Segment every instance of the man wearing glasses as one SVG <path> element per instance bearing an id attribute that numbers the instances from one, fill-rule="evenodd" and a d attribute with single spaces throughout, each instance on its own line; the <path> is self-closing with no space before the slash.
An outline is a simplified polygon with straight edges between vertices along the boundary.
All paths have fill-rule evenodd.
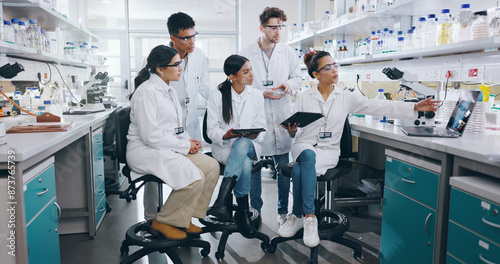
<path id="1" fill-rule="evenodd" d="M 189 136 L 201 142 L 201 131 L 198 117 L 196 99 L 198 92 L 207 100 L 209 92 L 209 86 L 207 79 L 206 59 L 205 55 L 201 49 L 195 47 L 196 38 L 198 34 L 194 29 L 195 23 L 191 16 L 181 12 L 171 14 L 167 21 L 167 26 L 170 36 L 170 46 L 174 48 L 178 51 L 181 61 L 180 66 L 182 70 L 179 81 L 171 81 L 170 84 L 176 91 L 183 113 L 184 120 L 182 120 L 183 129 L 187 132 Z M 152 219 L 156 215 L 158 204 L 157 198 L 158 196 L 158 189 L 156 184 L 148 182 L 145 186 L 144 197 L 145 219 Z"/>
<path id="2" fill-rule="evenodd" d="M 278 224 L 282 225 L 288 210 L 288 197 L 290 186 L 290 179 L 281 174 L 280 164 L 289 163 L 289 153 L 291 149 L 292 141 L 286 130 L 280 127 L 280 123 L 291 115 L 290 103 L 292 94 L 297 91 L 302 82 L 299 59 L 291 47 L 280 42 L 281 36 L 281 31 L 285 26 L 287 18 L 283 11 L 275 7 L 266 7 L 260 17 L 260 27 L 261 37 L 254 43 L 240 51 L 240 55 L 249 59 L 253 67 L 254 75 L 254 83 L 252 87 L 262 90 L 265 101 L 265 106 L 267 129 L 262 146 L 262 156 L 273 156 L 275 166 L 277 174 L 278 190 Z M 251 206 L 258 211 L 262 208 L 260 172 L 252 174 L 250 197 L 251 197 Z"/>

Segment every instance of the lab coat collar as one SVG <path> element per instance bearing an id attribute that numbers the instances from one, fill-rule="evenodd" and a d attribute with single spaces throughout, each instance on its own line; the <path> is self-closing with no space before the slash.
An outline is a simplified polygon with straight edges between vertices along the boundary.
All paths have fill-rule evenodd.
<path id="1" fill-rule="evenodd" d="M 259 37 L 255 43 L 252 48 L 252 53 L 260 53 L 261 51 L 261 49 L 259 45 L 260 37 Z M 280 52 L 282 51 L 284 46 L 279 43 L 276 43 L 276 45 L 273 52 L 274 55 L 274 52 Z M 275 57 L 273 56 L 271 55 L 271 57 Z"/>
<path id="2" fill-rule="evenodd" d="M 327 99 L 326 102 L 324 101 L 323 97 L 319 91 L 319 89 L 318 88 L 312 89 L 309 92 L 310 95 L 314 97 L 313 98 L 321 102 L 322 103 L 326 103 L 335 99 L 336 96 L 342 92 L 338 86 L 336 84 L 334 89 Z"/>
<path id="3" fill-rule="evenodd" d="M 150 77 L 150 81 L 154 84 L 155 89 L 159 91 L 166 91 L 169 89 L 171 89 L 171 86 L 166 83 L 160 78 L 157 74 L 151 73 Z"/>
<path id="4" fill-rule="evenodd" d="M 241 98 L 241 101 L 239 102 L 243 102 L 247 100 L 250 96 L 247 96 L 247 94 L 250 95 L 254 92 L 250 89 L 248 89 L 248 86 L 245 86 L 245 88 L 241 94 L 239 95 L 232 89 L 231 88 L 232 97 L 232 101 L 237 101 L 234 99 L 238 97 L 237 96 Z"/>

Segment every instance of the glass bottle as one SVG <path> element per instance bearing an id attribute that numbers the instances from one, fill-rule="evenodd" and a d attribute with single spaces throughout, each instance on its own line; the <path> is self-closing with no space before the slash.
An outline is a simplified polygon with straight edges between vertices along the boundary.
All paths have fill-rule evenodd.
<path id="1" fill-rule="evenodd" d="M 37 25 L 37 20 L 33 19 L 31 19 L 30 18 L 29 23 L 30 24 L 27 30 L 28 41 L 29 43 L 29 47 L 37 49 L 39 48 L 40 35 L 40 31 Z"/>
<path id="2" fill-rule="evenodd" d="M 38 45 L 40 50 L 45 51 L 46 51 L 46 45 L 47 39 L 45 35 L 45 31 L 44 30 L 40 30 L 40 32 L 39 45 Z"/>
<path id="3" fill-rule="evenodd" d="M 387 99 L 385 95 L 384 94 L 384 89 L 378 89 L 378 92 L 374 99 L 376 100 L 387 101 Z M 374 115 L 374 119 L 375 118 L 381 122 L 386 122 L 386 118 L 385 116 L 381 117 L 375 117 Z"/>
<path id="4" fill-rule="evenodd" d="M 21 41 L 20 39 L 21 37 L 19 31 L 19 20 L 17 19 L 11 19 L 11 24 L 13 29 L 14 35 L 13 43 L 20 45 L 21 45 Z"/>
<path id="5" fill-rule="evenodd" d="M 11 25 L 9 21 L 4 21 L 4 39 L 2 39 L 6 42 L 13 44 L 15 43 L 14 40 L 15 42 L 14 34 L 14 30 Z"/>
<path id="6" fill-rule="evenodd" d="M 379 40 L 377 35 L 375 31 L 372 31 L 371 34 L 370 45 L 369 50 L 369 54 L 372 55 L 376 54 L 376 47 L 378 40 Z"/>
<path id="7" fill-rule="evenodd" d="M 426 20 L 426 18 L 424 17 L 420 17 L 415 28 L 413 36 L 413 46 L 415 49 L 419 49 L 422 48 L 423 32 L 425 26 Z"/>
<path id="8" fill-rule="evenodd" d="M 346 45 L 346 41 L 344 39 L 342 42 L 343 46 L 342 53 L 342 58 L 345 59 L 350 57 L 349 52 Z"/>
<path id="9" fill-rule="evenodd" d="M 487 21 L 487 12 L 485 11 L 474 12 L 475 17 L 471 27 L 472 35 L 472 39 L 478 39 L 486 37 L 490 36 L 489 35 L 489 25 Z"/>
<path id="10" fill-rule="evenodd" d="M 429 14 L 423 31 L 422 46 L 423 48 L 435 46 L 436 44 L 436 36 L 437 24 L 435 20 L 435 15 L 433 14 Z"/>
<path id="11" fill-rule="evenodd" d="M 414 31 L 410 29 L 411 30 L 408 30 L 406 35 L 405 37 L 404 46 L 404 50 L 410 50 L 414 49 L 413 43 Z"/>
<path id="12" fill-rule="evenodd" d="M 457 14 L 454 21 L 453 26 L 452 42 L 455 43 L 463 41 L 472 40 L 471 31 L 471 26 L 473 22 L 474 18 L 474 14 L 470 11 L 470 4 L 462 4 L 461 9 Z"/>
<path id="13" fill-rule="evenodd" d="M 27 33 L 25 24 L 23 21 L 19 21 L 19 28 L 18 41 L 15 42 L 18 44 L 24 46 L 28 46 L 28 44 Z"/>
<path id="14" fill-rule="evenodd" d="M 437 29 L 436 34 L 436 45 L 441 45 L 448 44 L 452 43 L 452 35 L 453 21 L 450 16 L 450 10 L 448 9 L 443 9 L 439 18 L 438 19 Z"/>
<path id="15" fill-rule="evenodd" d="M 325 14 L 321 20 L 322 25 L 322 29 L 328 28 L 329 27 L 330 13 L 329 11 L 325 11 Z"/>
<path id="16" fill-rule="evenodd" d="M 405 38 L 403 37 L 398 37 L 398 39 L 396 49 L 397 51 L 401 51 L 405 49 L 404 48 Z"/>

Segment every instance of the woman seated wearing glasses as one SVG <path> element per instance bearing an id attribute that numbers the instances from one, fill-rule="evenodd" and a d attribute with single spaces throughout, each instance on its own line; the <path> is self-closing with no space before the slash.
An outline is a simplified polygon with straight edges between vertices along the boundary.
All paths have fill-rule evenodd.
<path id="1" fill-rule="evenodd" d="M 283 237 L 290 237 L 296 234 L 300 229 L 304 228 L 303 240 L 305 245 L 313 248 L 319 244 L 318 225 L 315 215 L 314 193 L 316 186 L 316 177 L 325 173 L 328 169 L 333 168 L 337 165 L 340 153 L 340 141 L 345 120 L 350 113 L 362 113 L 378 115 L 397 115 L 403 117 L 412 117 L 418 111 L 435 111 L 439 102 L 429 99 L 422 100 L 416 104 L 400 102 L 386 102 L 378 100 L 371 100 L 359 94 L 338 88 L 338 65 L 329 53 L 324 51 L 313 51 L 306 54 L 304 58 L 310 77 L 318 79 L 319 83 L 318 88 L 307 90 L 300 94 L 295 105 L 295 111 L 323 113 L 324 117 L 302 128 L 298 128 L 298 124 L 283 126 L 295 140 L 291 152 L 296 164 L 292 170 L 293 192 L 293 205 L 292 214 L 288 215 L 284 224 L 280 227 L 278 234 Z"/>
<path id="2" fill-rule="evenodd" d="M 242 232 L 252 235 L 255 231 L 250 218 L 248 195 L 250 190 L 250 182 L 252 166 L 260 157 L 261 145 L 264 133 L 235 133 L 234 129 L 265 128 L 266 122 L 262 92 L 251 87 L 253 80 L 252 68 L 248 59 L 239 55 L 231 55 L 224 61 L 224 73 L 229 77 L 219 85 L 219 90 L 211 93 L 209 98 L 207 122 L 207 133 L 212 142 L 212 151 L 214 158 L 225 165 L 224 177 L 219 191 L 218 198 L 208 213 L 224 221 L 230 220 L 232 216 L 231 208 L 232 202 L 232 196 L 231 192 L 234 187 L 234 192 L 238 205 L 234 218 L 236 223 Z"/>
<path id="3" fill-rule="evenodd" d="M 182 124 L 182 110 L 175 91 L 168 83 L 179 80 L 182 69 L 179 65 L 181 61 L 177 51 L 172 48 L 160 44 L 152 50 L 147 59 L 147 64 L 139 73 L 135 80 L 135 90 L 130 96 L 131 113 L 126 158 L 131 171 L 131 178 L 135 179 L 146 174 L 155 175 L 173 189 L 153 221 L 152 227 L 163 234 L 168 239 L 177 240 L 187 238 L 187 233 L 196 234 L 201 232 L 201 228 L 191 222 L 191 217 L 204 218 L 219 174 L 219 165 L 217 161 L 199 152 L 201 148 L 200 142 L 192 138 L 186 133 Z"/>

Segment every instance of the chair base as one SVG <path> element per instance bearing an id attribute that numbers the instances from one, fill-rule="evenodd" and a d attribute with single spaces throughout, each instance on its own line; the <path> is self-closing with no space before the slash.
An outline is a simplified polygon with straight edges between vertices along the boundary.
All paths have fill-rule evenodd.
<path id="1" fill-rule="evenodd" d="M 206 226 L 203 229 L 202 233 L 215 232 L 222 231 L 221 237 L 218 246 L 217 250 L 215 253 L 216 259 L 219 260 L 223 259 L 225 255 L 225 249 L 228 238 L 232 233 L 238 233 L 242 234 L 245 238 L 250 239 L 258 239 L 262 241 L 261 246 L 262 250 L 266 251 L 268 247 L 270 240 L 268 236 L 258 231 L 253 235 L 249 236 L 241 232 L 236 223 L 233 221 L 228 222 L 224 221 L 219 221 L 215 218 L 208 216 L 207 215 L 204 219 L 200 219 L 200 222 Z M 260 216 L 257 210 L 251 208 L 250 211 L 252 214 L 251 219 L 254 226 L 260 225 Z M 233 209 L 238 206 L 233 205 Z"/>
<path id="2" fill-rule="evenodd" d="M 318 218 L 318 231 L 320 240 L 327 240 L 341 244 L 353 249 L 354 250 L 353 257 L 356 259 L 361 258 L 362 254 L 362 249 L 360 245 L 355 242 L 343 237 L 344 233 L 349 229 L 349 222 L 346 216 L 342 213 L 330 210 L 321 210 L 320 215 Z M 300 229 L 294 236 L 287 238 L 276 236 L 272 238 L 268 247 L 267 251 L 271 253 L 275 252 L 279 243 L 303 238 L 303 229 Z M 310 249 L 310 263 L 314 264 L 318 263 L 318 246 Z M 325 221 L 328 219 L 332 220 L 329 222 Z"/>
<path id="3" fill-rule="evenodd" d="M 168 240 L 160 233 L 155 230 L 151 227 L 152 220 L 140 222 L 130 227 L 127 231 L 125 237 L 120 248 L 121 255 L 128 254 L 129 250 L 129 246 L 138 246 L 142 248 L 127 257 L 120 262 L 120 264 L 128 264 L 136 261 L 144 256 L 157 251 L 161 253 L 166 253 L 173 262 L 174 263 L 183 263 L 174 249 L 177 247 L 198 247 L 203 249 L 200 252 L 203 257 L 207 257 L 210 252 L 210 243 L 206 241 L 194 239 L 196 236 L 188 234 L 188 238 L 181 240 Z"/>

